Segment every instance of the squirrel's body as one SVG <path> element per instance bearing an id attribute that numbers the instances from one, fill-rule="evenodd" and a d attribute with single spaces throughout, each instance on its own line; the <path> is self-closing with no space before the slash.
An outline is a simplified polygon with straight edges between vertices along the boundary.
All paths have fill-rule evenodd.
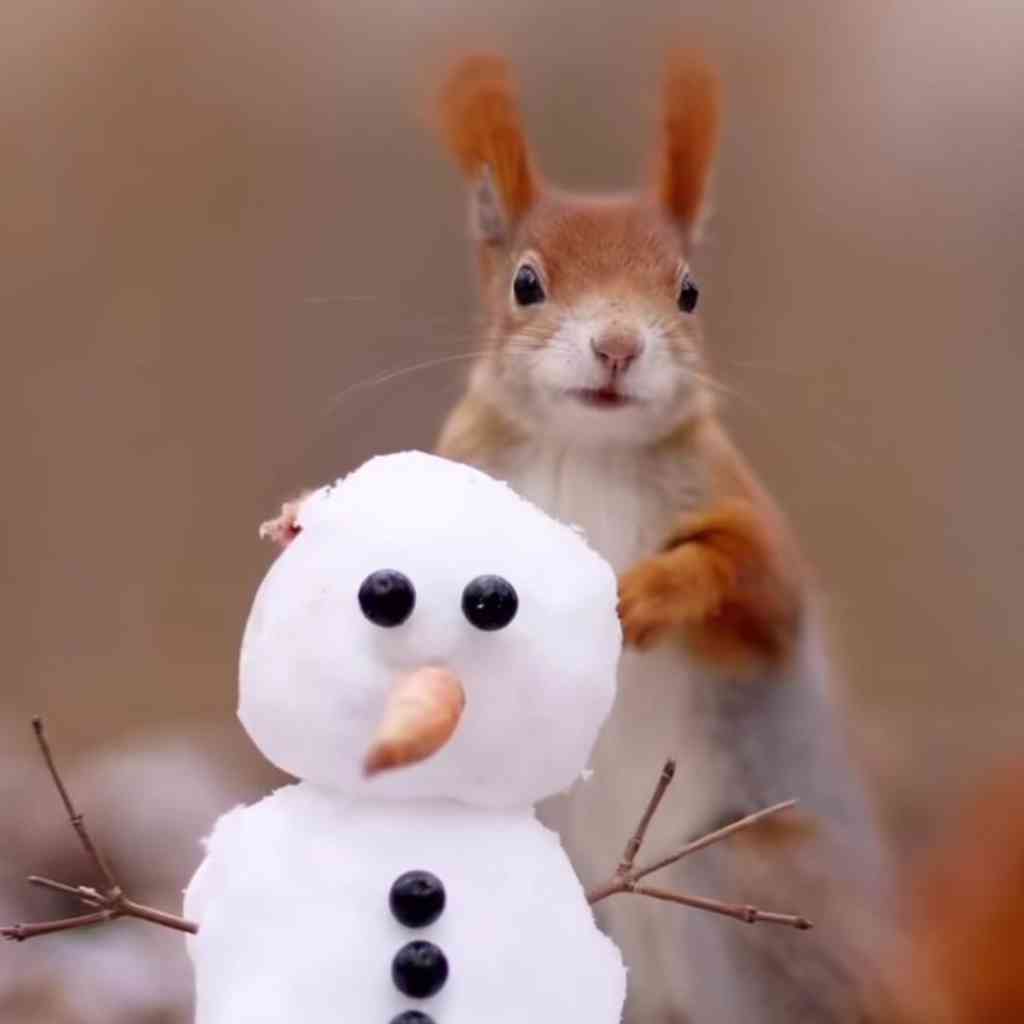
<path id="1" fill-rule="evenodd" d="M 871 909 L 861 901 L 878 881 L 879 853 L 870 816 L 846 758 L 825 687 L 830 671 L 813 599 L 801 583 L 802 622 L 786 665 L 764 667 L 760 674 L 691 656 L 685 645 L 668 643 L 646 651 L 625 651 L 620 666 L 620 695 L 593 756 L 595 781 L 547 804 L 541 816 L 559 831 L 586 885 L 607 876 L 606 854 L 634 816 L 643 781 L 667 753 L 678 759 L 680 780 L 652 831 L 651 848 L 665 848 L 764 806 L 798 795 L 803 809 L 797 827 L 764 829 L 761 839 L 740 839 L 675 868 L 669 888 L 723 896 L 761 906 L 798 906 L 819 925 L 814 935 L 767 933 L 701 914 L 679 914 L 667 905 L 608 900 L 597 914 L 621 947 L 630 971 L 628 1021 L 763 1022 L 864 1020 L 861 989 L 874 925 Z M 766 501 L 713 418 L 650 450 L 589 448 L 524 437 L 511 443 L 512 427 L 463 431 L 499 414 L 471 397 L 454 412 L 440 444 L 440 454 L 467 461 L 502 479 L 553 515 L 578 526 L 620 574 L 657 552 L 680 519 L 717 504 L 716 479 L 751 488 L 745 500 Z M 488 436 L 500 442 L 494 448 L 478 442 Z M 713 454 L 734 464 L 712 466 Z"/>
<path id="2" fill-rule="evenodd" d="M 610 900 L 599 916 L 622 948 L 630 973 L 627 1019 L 632 1023 L 862 1022 L 870 1018 L 864 990 L 872 984 L 866 953 L 873 943 L 880 863 L 877 837 L 831 705 L 833 683 L 822 622 L 806 568 L 780 513 L 725 434 L 717 418 L 693 311 L 698 293 L 687 262 L 715 143 L 717 110 L 713 78 L 701 64 L 670 64 L 659 176 L 652 195 L 583 198 L 547 189 L 533 169 L 503 63 L 495 58 L 470 58 L 455 69 L 441 102 L 448 140 L 472 185 L 485 321 L 484 346 L 465 397 L 448 418 L 438 452 L 484 469 L 564 521 L 577 524 L 620 575 L 620 613 L 628 649 L 621 664 L 619 698 L 593 758 L 599 784 L 548 804 L 547 821 L 558 827 L 586 883 L 608 872 L 609 865 L 593 861 L 629 828 L 644 781 L 666 755 L 680 759 L 680 782 L 654 834 L 665 845 L 790 796 L 800 797 L 804 813 L 786 826 L 766 826 L 698 861 L 678 866 L 673 882 L 693 892 L 769 906 L 800 906 L 820 930 L 784 936 L 659 905 Z"/>

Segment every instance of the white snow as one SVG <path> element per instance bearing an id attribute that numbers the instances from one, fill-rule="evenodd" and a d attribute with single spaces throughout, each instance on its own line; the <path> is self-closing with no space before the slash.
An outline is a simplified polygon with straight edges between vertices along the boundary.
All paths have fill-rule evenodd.
<path id="1" fill-rule="evenodd" d="M 190 944 L 197 968 L 197 1024 L 386 1024 L 405 1009 L 420 1009 L 440 1024 L 567 1024 L 618 1024 L 625 993 L 625 972 L 617 948 L 595 926 L 578 881 L 555 834 L 542 827 L 528 811 L 471 808 L 448 801 L 350 801 L 320 787 L 307 783 L 283 788 L 255 806 L 226 815 L 216 827 L 198 885 L 190 888 L 184 912 L 200 920 L 200 932 Z M 436 996 L 422 1001 L 405 997 L 391 984 L 391 958 L 405 942 L 423 937 L 442 948 L 450 964 L 449 980 Z M 435 924 L 414 931 L 401 925 L 390 915 L 387 898 L 393 880 L 409 869 L 429 869 L 446 884 L 447 906 Z"/>
<path id="2" fill-rule="evenodd" d="M 240 719 L 263 753 L 284 771 L 356 795 L 387 797 L 446 797 L 489 806 L 522 806 L 569 787 L 580 774 L 612 703 L 621 638 L 616 609 L 616 581 L 610 568 L 579 536 L 480 471 L 415 451 L 375 458 L 336 484 L 313 493 L 299 512 L 300 533 L 271 568 L 255 600 L 242 646 Z M 466 688 L 466 711 L 454 737 L 444 749 L 420 765 L 364 782 L 361 761 L 396 675 L 430 663 L 453 669 Z M 381 628 L 363 617 L 356 596 L 365 577 L 378 569 L 397 569 L 413 580 L 417 603 L 411 617 L 398 628 Z M 503 575 L 518 591 L 519 612 L 506 629 L 484 633 L 467 622 L 461 610 L 462 588 L 479 574 Z"/>
<path id="3" fill-rule="evenodd" d="M 280 767 L 305 780 L 220 818 L 186 896 L 185 913 L 199 922 L 199 935 L 188 941 L 197 976 L 197 1024 L 386 1024 L 405 1009 L 423 1009 L 439 1024 L 564 1024 L 568 1021 L 617 1024 L 625 995 L 625 971 L 618 950 L 598 929 L 558 837 L 535 821 L 532 804 L 578 780 L 613 700 L 620 641 L 614 573 L 580 537 L 481 472 L 418 452 L 376 458 L 339 482 L 312 495 L 299 512 L 300 533 L 274 564 L 256 596 L 242 647 L 240 718 L 259 748 Z M 441 666 L 459 678 L 466 695 L 465 711 L 449 742 L 426 760 L 366 781 L 360 767 L 395 679 L 423 666 Z M 450 979 L 437 995 L 423 1001 L 403 997 L 391 981 L 391 958 L 414 938 L 437 942 L 449 960 Z M 425 929 L 407 929 L 390 916 L 390 885 L 400 874 L 419 868 L 441 878 L 449 899 L 442 917 Z M 356 596 L 365 577 L 378 569 L 397 569 L 414 581 L 416 608 L 401 626 L 383 629 L 364 618 Z M 460 601 L 465 585 L 482 573 L 504 576 L 519 594 L 518 614 L 503 630 L 481 632 L 464 618 Z"/>

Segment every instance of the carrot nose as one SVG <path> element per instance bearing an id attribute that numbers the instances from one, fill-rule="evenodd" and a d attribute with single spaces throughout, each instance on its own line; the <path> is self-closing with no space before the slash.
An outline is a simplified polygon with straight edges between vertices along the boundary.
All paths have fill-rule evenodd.
<path id="1" fill-rule="evenodd" d="M 424 667 L 400 678 L 389 698 L 382 718 L 364 759 L 363 772 L 366 777 L 426 759 L 446 744 L 455 731 L 465 706 L 465 692 L 458 678 L 444 668 Z"/>
<path id="2" fill-rule="evenodd" d="M 591 340 L 591 347 L 596 357 L 603 367 L 617 373 L 624 371 L 642 352 L 643 345 L 642 340 L 638 335 L 627 332 L 609 332 Z"/>

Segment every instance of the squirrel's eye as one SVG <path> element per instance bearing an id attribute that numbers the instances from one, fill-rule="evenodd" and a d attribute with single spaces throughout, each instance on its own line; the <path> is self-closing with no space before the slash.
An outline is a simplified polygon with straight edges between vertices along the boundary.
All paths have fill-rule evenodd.
<path id="1" fill-rule="evenodd" d="M 678 298 L 678 305 L 681 311 L 685 313 L 692 313 L 697 305 L 699 295 L 699 291 L 696 283 L 688 272 L 683 275 Z"/>
<path id="2" fill-rule="evenodd" d="M 543 301 L 545 297 L 544 290 L 537 273 L 533 267 L 524 263 L 517 270 L 513 283 L 513 291 L 515 299 L 518 305 L 525 306 L 536 304 Z"/>
<path id="3" fill-rule="evenodd" d="M 483 575 L 476 578 L 466 585 L 462 597 L 462 610 L 468 621 L 479 629 L 485 631 L 493 631 L 501 629 L 508 625 L 515 616 L 518 609 L 518 596 L 512 584 L 502 577 L 495 575 Z"/>
<path id="4" fill-rule="evenodd" d="M 412 583 L 407 576 L 395 570 L 384 569 L 371 573 L 363 582 L 358 593 L 359 603 L 365 617 L 374 624 L 386 628 L 391 628 L 401 625 L 412 613 L 415 603 L 415 591 Z"/>

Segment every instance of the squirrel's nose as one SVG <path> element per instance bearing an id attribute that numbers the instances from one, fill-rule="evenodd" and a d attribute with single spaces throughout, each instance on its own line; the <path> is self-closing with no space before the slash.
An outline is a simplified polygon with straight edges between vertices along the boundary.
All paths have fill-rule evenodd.
<path id="1" fill-rule="evenodd" d="M 633 333 L 613 332 L 591 339 L 591 348 L 600 363 L 614 374 L 623 372 L 642 353 L 643 343 L 640 337 Z"/>

